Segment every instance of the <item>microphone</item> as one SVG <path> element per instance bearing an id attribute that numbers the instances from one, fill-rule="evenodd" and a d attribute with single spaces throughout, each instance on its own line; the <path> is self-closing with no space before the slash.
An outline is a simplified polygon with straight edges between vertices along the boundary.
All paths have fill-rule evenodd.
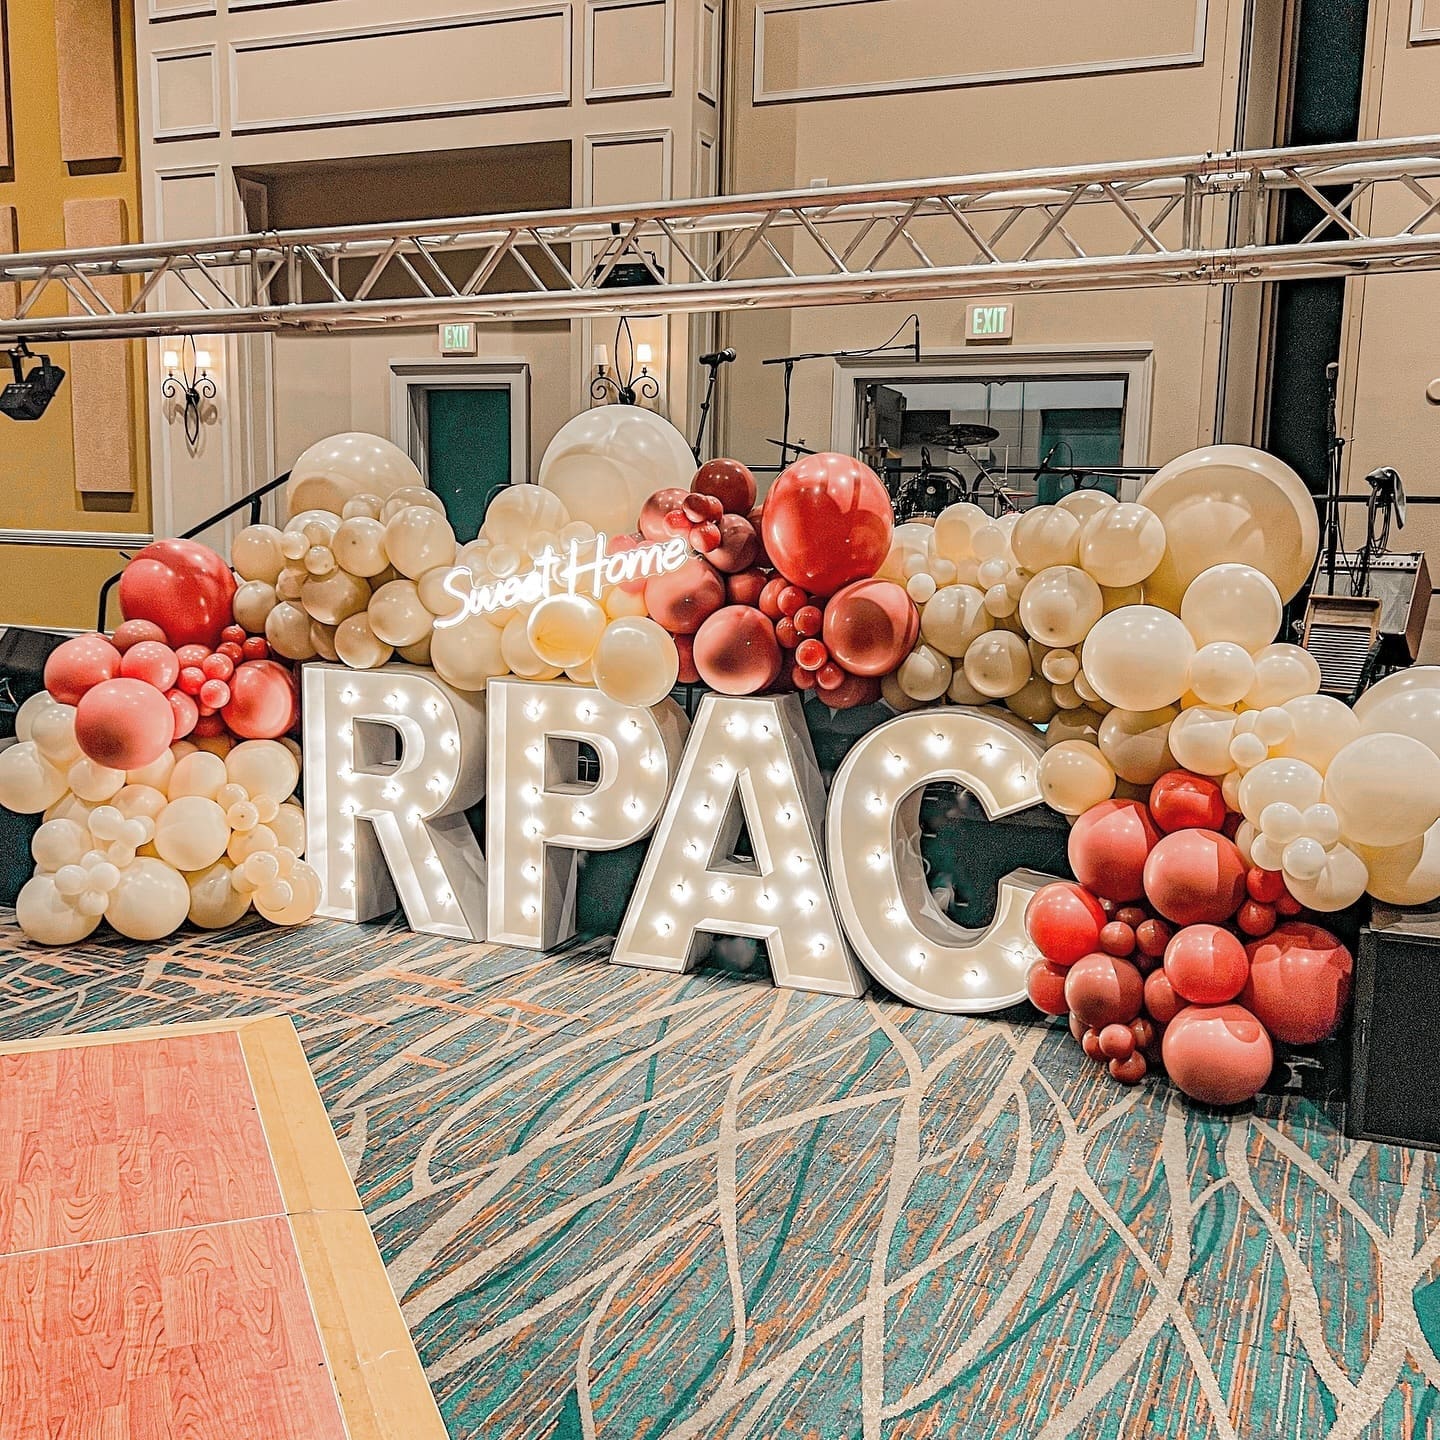
<path id="1" fill-rule="evenodd" d="M 713 367 L 732 362 L 736 359 L 736 350 L 732 348 L 727 348 L 719 351 L 699 356 L 697 362 L 700 366 Z"/>

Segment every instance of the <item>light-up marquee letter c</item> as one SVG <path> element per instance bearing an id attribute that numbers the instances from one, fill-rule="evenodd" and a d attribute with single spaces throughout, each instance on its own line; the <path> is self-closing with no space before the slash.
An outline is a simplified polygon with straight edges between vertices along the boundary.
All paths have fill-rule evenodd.
<path id="1" fill-rule="evenodd" d="M 1021 869 L 1001 878 L 995 919 L 985 929 L 965 929 L 944 916 L 926 884 L 920 851 L 920 805 L 926 784 L 951 780 L 974 794 L 991 821 L 1043 802 L 1037 775 L 1044 747 L 1031 729 L 969 708 L 948 708 L 901 716 L 865 734 L 849 752 L 834 778 L 826 823 L 832 882 L 845 927 L 865 967 L 894 994 L 920 1008 L 951 1013 L 982 1013 L 1004 1008 L 1026 998 L 1026 972 L 1038 955 L 1026 936 L 1022 914 L 1031 895 L 1052 877 Z"/>
<path id="2" fill-rule="evenodd" d="M 322 873 L 324 899 L 317 914 L 354 923 L 393 909 L 397 891 L 412 930 L 471 939 L 484 938 L 484 860 L 463 811 L 483 798 L 485 770 L 485 707 L 483 695 L 453 690 L 426 668 L 393 666 L 369 672 L 316 664 L 305 667 L 303 682 L 307 853 Z"/>

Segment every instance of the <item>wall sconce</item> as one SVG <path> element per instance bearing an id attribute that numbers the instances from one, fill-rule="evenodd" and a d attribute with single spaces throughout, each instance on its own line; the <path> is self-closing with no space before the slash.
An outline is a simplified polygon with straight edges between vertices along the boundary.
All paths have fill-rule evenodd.
<path id="1" fill-rule="evenodd" d="M 610 371 L 608 354 L 605 345 L 596 345 L 594 352 L 595 377 L 590 388 L 593 399 L 635 406 L 640 399 L 657 400 L 660 393 L 659 381 L 648 369 L 654 361 L 653 347 L 647 343 L 634 343 L 628 317 L 622 317 L 616 330 L 614 374 Z M 637 362 L 640 367 L 639 374 L 634 373 Z"/>
<path id="2" fill-rule="evenodd" d="M 202 402 L 217 398 L 217 387 L 210 373 L 212 358 L 209 351 L 196 349 L 193 338 L 187 335 L 183 339 L 180 351 L 166 350 L 163 354 L 162 363 L 165 374 L 161 387 L 161 394 L 168 399 L 182 399 L 184 428 L 188 444 L 193 448 L 198 442 L 202 417 Z"/>

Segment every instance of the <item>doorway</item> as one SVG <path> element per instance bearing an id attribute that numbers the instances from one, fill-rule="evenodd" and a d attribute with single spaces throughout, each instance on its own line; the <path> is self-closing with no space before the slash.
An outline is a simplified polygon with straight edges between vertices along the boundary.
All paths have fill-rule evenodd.
<path id="1" fill-rule="evenodd" d="M 438 495 L 460 543 L 475 539 L 492 496 L 504 486 L 529 480 L 529 368 L 522 361 L 463 363 L 458 361 L 392 361 L 392 439 L 416 461 L 428 487 Z"/>

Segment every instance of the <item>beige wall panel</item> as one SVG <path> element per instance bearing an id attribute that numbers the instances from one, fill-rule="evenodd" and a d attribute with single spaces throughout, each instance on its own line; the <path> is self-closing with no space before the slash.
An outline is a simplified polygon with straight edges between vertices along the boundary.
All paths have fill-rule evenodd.
<path id="1" fill-rule="evenodd" d="M 699 18 L 698 92 L 705 99 L 718 104 L 722 83 L 721 67 L 722 55 L 722 16 L 720 0 L 702 0 Z"/>
<path id="2" fill-rule="evenodd" d="M 1413 0 L 1411 12 L 1409 39 L 1416 42 L 1440 41 L 1440 0 Z"/>
<path id="3" fill-rule="evenodd" d="M 120 81 L 117 54 L 116 18 L 112 0 L 55 0 L 56 41 L 59 63 L 60 130 L 62 157 L 69 164 L 118 160 L 122 154 Z"/>
<path id="4" fill-rule="evenodd" d="M 221 126 L 218 62 L 214 46 L 205 46 L 158 53 L 152 57 L 152 111 L 155 139 L 162 140 L 216 136 Z"/>
<path id="5" fill-rule="evenodd" d="M 70 347 L 68 382 L 71 387 L 76 490 L 85 494 L 133 494 L 134 436 L 130 415 L 133 401 L 132 344 L 125 341 L 99 341 Z M 84 248 L 123 244 L 127 238 L 124 202 L 118 199 L 67 200 L 64 207 L 66 246 Z M 124 280 L 97 280 L 94 285 L 108 305 L 124 304 Z M 80 304 L 72 298 L 71 313 L 84 313 Z"/>
<path id="6" fill-rule="evenodd" d="M 1206 0 L 1037 0 L 971 0 L 959 24 L 953 0 L 762 0 L 757 11 L 757 47 L 754 91 L 757 102 L 979 84 L 997 81 L 1201 63 L 1203 57 Z M 773 73 L 767 57 L 773 43 L 783 52 Z M 799 56 L 798 72 L 789 79 L 789 51 Z"/>
<path id="7" fill-rule="evenodd" d="M 586 11 L 586 98 L 593 99 L 667 95 L 673 91 L 674 7 L 678 0 L 588 0 Z"/>
<path id="8" fill-rule="evenodd" d="M 19 251 L 17 212 L 14 206 L 0 204 L 0 253 L 13 253 Z M 18 304 L 19 286 L 14 283 L 0 284 L 0 318 L 13 318 Z"/>
<path id="9" fill-rule="evenodd" d="M 586 147 L 588 164 L 585 204 L 597 206 L 622 205 L 670 197 L 670 188 L 668 136 L 659 134 L 587 136 Z"/>
<path id="10" fill-rule="evenodd" d="M 363 118 L 396 118 L 568 103 L 570 71 L 570 6 L 557 4 L 523 11 L 495 12 L 469 17 L 233 43 L 231 50 L 232 129 L 236 132 L 336 124 Z"/>

